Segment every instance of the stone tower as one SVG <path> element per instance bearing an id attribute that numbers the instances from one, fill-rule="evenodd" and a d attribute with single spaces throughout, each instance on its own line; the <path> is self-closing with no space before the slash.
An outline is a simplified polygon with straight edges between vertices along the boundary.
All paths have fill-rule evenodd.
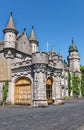
<path id="1" fill-rule="evenodd" d="M 34 82 L 33 85 L 33 93 L 34 91 L 33 96 L 33 106 L 47 106 L 48 104 L 47 105 L 46 92 L 46 82 L 47 72 L 48 58 L 48 54 L 43 52 L 42 53 L 38 52 L 37 53 L 33 53 L 32 57 L 32 61 L 33 75 Z"/>
<path id="2" fill-rule="evenodd" d="M 30 40 L 31 45 L 32 49 L 32 53 L 38 52 L 38 42 L 36 38 L 34 30 L 34 26 L 32 26 L 32 29 L 29 40 Z"/>
<path id="3" fill-rule="evenodd" d="M 68 58 L 69 66 L 69 70 L 72 72 L 80 72 L 80 57 L 78 53 L 78 50 L 75 44 L 74 43 L 73 38 L 72 40 L 72 44 L 69 48 L 69 54 Z"/>
<path id="4" fill-rule="evenodd" d="M 8 80 L 12 79 L 11 78 L 11 64 L 15 56 L 15 49 L 16 43 L 16 39 L 18 32 L 16 29 L 16 27 L 15 27 L 12 15 L 12 11 L 10 14 L 10 17 L 7 25 L 5 29 L 3 30 L 4 34 L 4 55 L 7 60 L 8 72 Z"/>
<path id="5" fill-rule="evenodd" d="M 5 39 L 5 48 L 11 48 L 15 49 L 15 45 L 17 33 L 18 33 L 14 24 L 14 23 L 12 15 L 12 11 L 10 14 L 10 17 L 7 25 L 5 29 L 3 30 Z"/>
<path id="6" fill-rule="evenodd" d="M 69 54 L 68 58 L 69 68 L 69 72 L 71 73 L 71 77 L 74 73 L 75 74 L 79 77 L 80 80 L 81 78 L 80 65 L 80 56 L 79 56 L 77 47 L 74 43 L 73 38 L 72 40 L 72 44 L 69 48 Z M 79 83 L 79 88 L 80 92 L 79 93 L 79 97 L 81 97 L 81 83 Z M 70 95 L 73 96 L 73 90 L 72 90 Z M 72 83 L 72 82 L 71 81 L 71 83 Z"/>

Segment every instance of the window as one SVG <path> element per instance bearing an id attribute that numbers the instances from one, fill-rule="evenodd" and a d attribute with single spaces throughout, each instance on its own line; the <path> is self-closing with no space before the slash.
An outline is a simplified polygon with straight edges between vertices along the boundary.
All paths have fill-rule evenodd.
<path id="1" fill-rule="evenodd" d="M 46 95 L 47 99 L 52 99 L 52 86 L 51 85 L 47 85 L 46 88 Z"/>
<path id="2" fill-rule="evenodd" d="M 47 99 L 52 99 L 52 81 L 49 77 L 49 79 L 47 79 L 46 86 L 46 95 Z"/>

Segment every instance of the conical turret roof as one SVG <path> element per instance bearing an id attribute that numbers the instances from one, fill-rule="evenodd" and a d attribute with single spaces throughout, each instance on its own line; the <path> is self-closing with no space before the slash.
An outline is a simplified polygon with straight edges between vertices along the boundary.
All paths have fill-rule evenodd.
<path id="1" fill-rule="evenodd" d="M 34 30 L 34 26 L 32 26 L 32 29 L 29 40 L 32 41 L 37 41 Z"/>
<path id="2" fill-rule="evenodd" d="M 69 48 L 69 52 L 76 51 L 78 52 L 77 46 L 74 44 L 74 41 L 72 37 L 72 44 Z"/>
<path id="3" fill-rule="evenodd" d="M 10 16 L 8 23 L 6 27 L 3 31 L 4 32 L 6 32 L 10 30 L 14 31 L 16 34 L 18 33 L 14 24 L 14 21 L 12 16 L 12 12 L 11 11 Z"/>

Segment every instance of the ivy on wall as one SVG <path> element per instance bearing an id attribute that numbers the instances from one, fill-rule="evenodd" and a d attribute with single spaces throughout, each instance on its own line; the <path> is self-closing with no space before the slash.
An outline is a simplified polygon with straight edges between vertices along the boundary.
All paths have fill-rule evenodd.
<path id="1" fill-rule="evenodd" d="M 6 83 L 3 85 L 3 89 L 2 100 L 2 104 L 4 104 L 7 98 L 8 91 L 9 81 L 8 80 L 4 82 Z"/>

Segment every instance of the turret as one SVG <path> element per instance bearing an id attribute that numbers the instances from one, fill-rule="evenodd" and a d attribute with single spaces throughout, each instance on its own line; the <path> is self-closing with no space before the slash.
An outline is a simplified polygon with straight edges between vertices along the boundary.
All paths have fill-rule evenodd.
<path id="1" fill-rule="evenodd" d="M 37 107 L 38 106 L 47 106 L 46 91 L 46 82 L 47 72 L 48 58 L 48 54 L 43 52 L 42 53 L 36 52 L 38 53 L 33 53 L 32 56 L 32 67 L 33 69 L 32 70 L 34 79 L 33 84 L 33 91 L 34 89 L 33 98 L 33 106 Z"/>
<path id="2" fill-rule="evenodd" d="M 58 56 L 58 58 L 61 62 L 62 60 L 62 55 L 59 51 Z"/>
<path id="3" fill-rule="evenodd" d="M 80 72 L 80 57 L 78 53 L 78 50 L 75 44 L 74 43 L 73 38 L 72 40 L 72 44 L 69 48 L 69 52 L 68 50 L 69 54 L 68 58 L 69 68 L 72 73 L 73 72 Z"/>
<path id="4" fill-rule="evenodd" d="M 10 14 L 10 17 L 7 25 L 5 29 L 3 30 L 5 39 L 5 48 L 14 48 L 15 50 L 15 45 L 17 33 L 18 33 L 15 27 L 12 15 L 12 11 Z"/>
<path id="5" fill-rule="evenodd" d="M 39 53 L 41 52 L 36 52 L 38 53 L 34 53 L 32 56 L 32 64 L 48 64 L 48 54 L 44 52 Z"/>
<path id="6" fill-rule="evenodd" d="M 29 40 L 30 40 L 31 45 L 32 49 L 32 53 L 38 52 L 38 42 L 35 35 L 34 28 L 32 25 L 32 29 Z"/>

